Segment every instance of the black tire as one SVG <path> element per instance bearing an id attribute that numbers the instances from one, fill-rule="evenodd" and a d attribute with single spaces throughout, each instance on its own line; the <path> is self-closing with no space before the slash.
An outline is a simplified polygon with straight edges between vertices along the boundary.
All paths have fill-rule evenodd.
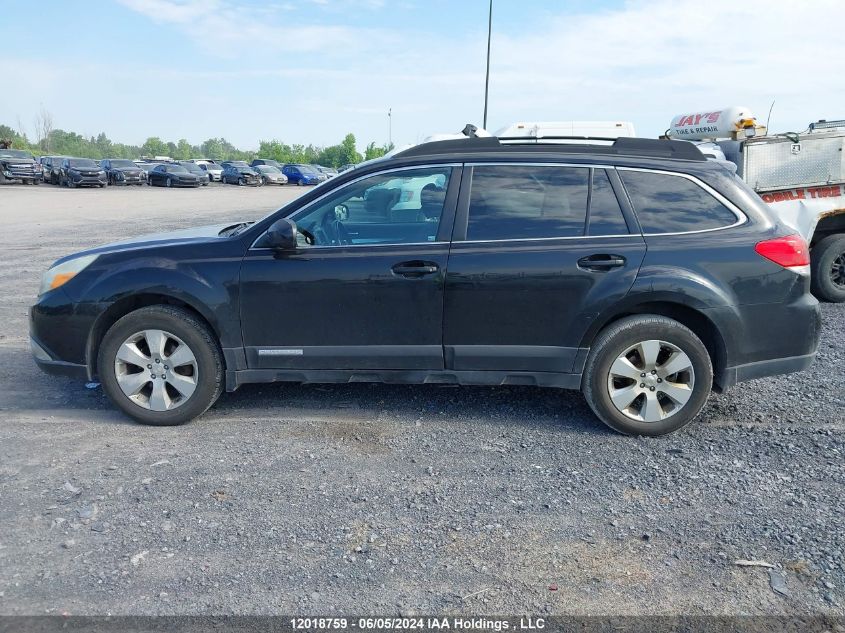
<path id="1" fill-rule="evenodd" d="M 170 177 L 169 177 L 166 179 L 165 186 L 169 188 L 172 187 L 172 181 Z"/>
<path id="2" fill-rule="evenodd" d="M 845 301 L 845 235 L 838 234 L 828 236 L 819 241 L 811 250 L 811 288 L 814 295 L 823 301 L 840 303 Z"/>
<path id="3" fill-rule="evenodd" d="M 627 435 L 659 436 L 677 431 L 693 421 L 698 415 L 706 402 L 712 388 L 713 372 L 710 356 L 704 344 L 691 330 L 674 320 L 659 315 L 636 315 L 620 319 L 607 327 L 595 338 L 582 379 L 582 391 L 589 405 L 599 419 L 614 430 Z M 611 366 L 624 351 L 640 342 L 655 340 L 668 343 L 685 353 L 689 359 L 694 373 L 694 380 L 689 398 L 683 406 L 662 420 L 651 422 L 637 420 L 623 413 L 612 402 L 608 384 Z M 656 385 L 656 393 L 660 395 L 660 386 Z"/>
<path id="4" fill-rule="evenodd" d="M 222 354 L 215 336 L 209 328 L 192 313 L 180 307 L 157 305 L 142 308 L 130 313 L 117 321 L 106 333 L 99 349 L 97 364 L 99 377 L 104 390 L 115 405 L 131 418 L 146 425 L 163 426 L 172 426 L 185 423 L 203 414 L 221 395 L 224 385 L 224 364 Z M 147 329 L 161 329 L 178 337 L 188 345 L 195 356 L 197 364 L 197 386 L 192 395 L 181 405 L 166 411 L 153 411 L 136 404 L 125 395 L 119 386 L 115 372 L 115 361 L 118 348 L 133 334 Z"/>
<path id="5" fill-rule="evenodd" d="M 244 186 L 245 184 L 245 182 L 243 178 L 239 178 L 237 184 L 240 186 Z"/>

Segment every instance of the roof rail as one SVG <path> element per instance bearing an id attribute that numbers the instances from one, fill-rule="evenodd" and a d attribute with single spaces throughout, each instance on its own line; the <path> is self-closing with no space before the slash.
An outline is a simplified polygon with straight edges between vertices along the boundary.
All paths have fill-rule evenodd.
<path id="1" fill-rule="evenodd" d="M 535 144 L 541 141 L 550 140 L 587 140 L 608 142 L 613 143 L 620 137 L 601 137 L 577 135 L 561 136 L 544 135 L 542 136 L 523 136 L 501 137 L 496 137 L 501 141 L 509 141 L 507 142 L 518 141 L 524 143 L 531 143 Z"/>
<path id="2" fill-rule="evenodd" d="M 609 138 L 599 137 L 577 137 L 506 137 L 476 137 L 426 142 L 396 153 L 394 157 L 411 157 L 453 153 L 486 152 L 509 146 L 518 146 L 522 149 L 534 151 L 556 151 L 568 153 L 607 154 L 626 156 L 654 157 L 700 161 L 708 160 L 695 145 L 689 141 L 653 139 L 630 137 Z M 577 140 L 612 141 L 612 144 L 597 145 L 580 143 L 576 144 L 543 143 L 542 140 Z M 522 141 L 515 144 L 514 140 Z"/>

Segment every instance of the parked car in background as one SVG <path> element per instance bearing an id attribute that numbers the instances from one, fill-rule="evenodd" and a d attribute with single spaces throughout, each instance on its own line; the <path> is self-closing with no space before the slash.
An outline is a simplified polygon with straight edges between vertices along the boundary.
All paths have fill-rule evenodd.
<path id="1" fill-rule="evenodd" d="M 259 158 L 253 160 L 249 165 L 254 168 L 260 165 L 269 165 L 275 167 L 281 171 L 284 165 L 284 164 L 272 159 L 263 159 Z"/>
<path id="2" fill-rule="evenodd" d="M 211 181 L 221 182 L 222 176 L 223 167 L 217 163 L 209 162 L 211 163 L 199 163 L 198 166 L 202 169 L 207 172 Z"/>
<path id="3" fill-rule="evenodd" d="M 223 171 L 221 177 L 221 182 L 225 184 L 248 185 L 252 185 L 261 186 L 263 182 L 258 172 L 253 169 L 244 161 L 227 161 L 223 163 Z"/>
<path id="4" fill-rule="evenodd" d="M 339 172 L 336 169 L 315 164 L 311 166 L 319 172 L 323 174 L 328 178 L 331 178 L 338 175 Z"/>
<path id="5" fill-rule="evenodd" d="M 207 186 L 211 179 L 210 174 L 199 165 L 190 161 L 179 161 L 178 164 L 184 167 L 191 173 L 197 176 L 200 180 L 202 186 Z"/>
<path id="6" fill-rule="evenodd" d="M 341 173 L 353 168 L 357 165 L 353 164 L 345 164 L 338 168 L 338 173 Z"/>
<path id="7" fill-rule="evenodd" d="M 147 184 L 149 184 L 149 172 L 161 163 L 152 162 L 141 160 L 136 160 L 132 162 L 141 170 L 146 174 L 147 178 Z"/>
<path id="8" fill-rule="evenodd" d="M 189 161 L 194 163 L 209 174 L 210 181 L 220 181 L 222 174 L 222 167 L 219 162 L 211 159 L 189 159 Z"/>
<path id="9" fill-rule="evenodd" d="M 190 172 L 182 165 L 171 163 L 161 163 L 148 172 L 148 183 L 152 186 L 179 187 L 199 187 L 202 183 L 199 176 Z"/>
<path id="10" fill-rule="evenodd" d="M 32 155 L 29 151 L 16 149 L 0 149 L 0 185 L 8 181 L 19 181 L 24 184 L 39 184 L 42 179 L 40 165 L 38 166 Z"/>
<path id="11" fill-rule="evenodd" d="M 327 180 L 327 176 L 319 172 L 309 165 L 305 164 L 289 164 L 284 165 L 282 171 L 291 184 L 302 185 L 315 185 Z"/>
<path id="12" fill-rule="evenodd" d="M 62 163 L 66 156 L 46 156 L 42 158 L 42 180 L 51 184 L 57 185 L 61 185 L 61 173 Z"/>
<path id="13" fill-rule="evenodd" d="M 142 185 L 146 184 L 147 178 L 147 173 L 132 161 L 127 159 L 104 159 L 100 161 L 100 165 L 107 175 L 107 181 L 109 185 Z"/>
<path id="14" fill-rule="evenodd" d="M 262 180 L 263 184 L 269 184 L 284 185 L 288 183 L 288 178 L 282 173 L 280 169 L 272 165 L 257 165 L 252 167 L 259 175 Z"/>
<path id="15" fill-rule="evenodd" d="M 105 187 L 108 182 L 106 173 L 95 160 L 87 158 L 80 158 L 68 157 L 63 159 L 61 167 L 60 180 L 60 184 L 72 188 L 83 186 L 90 186 Z"/>

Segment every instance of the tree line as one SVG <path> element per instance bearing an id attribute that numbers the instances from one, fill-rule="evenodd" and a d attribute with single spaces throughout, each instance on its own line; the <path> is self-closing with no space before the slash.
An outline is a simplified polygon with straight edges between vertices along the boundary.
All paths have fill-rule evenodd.
<path id="1" fill-rule="evenodd" d="M 53 129 L 50 114 L 43 110 L 35 118 L 36 140 L 30 140 L 18 121 L 18 130 L 0 123 L 0 139 L 10 140 L 12 148 L 29 150 L 37 155 L 61 155 L 96 159 L 111 158 L 137 159 L 142 156 L 168 156 L 174 159 L 204 158 L 216 160 L 241 160 L 250 161 L 254 158 L 270 158 L 283 163 L 303 163 L 337 167 L 379 157 L 392 149 L 392 145 L 377 145 L 373 142 L 367 145 L 363 155 L 357 151 L 355 135 L 349 133 L 339 144 L 325 147 L 297 144 L 287 144 L 277 140 L 261 141 L 257 151 L 239 149 L 224 138 L 210 138 L 196 146 L 183 139 L 176 141 L 165 141 L 158 137 L 149 137 L 141 146 L 114 142 L 103 133 L 96 136 L 87 137 L 60 129 Z"/>

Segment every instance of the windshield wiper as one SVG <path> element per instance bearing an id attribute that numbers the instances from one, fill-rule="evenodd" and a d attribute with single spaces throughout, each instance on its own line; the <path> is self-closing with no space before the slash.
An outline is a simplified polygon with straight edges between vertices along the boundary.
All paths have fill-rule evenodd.
<path id="1" fill-rule="evenodd" d="M 224 237 L 235 236 L 248 227 L 255 223 L 251 221 L 249 222 L 244 222 L 240 223 L 227 227 L 220 231 L 219 236 Z"/>

